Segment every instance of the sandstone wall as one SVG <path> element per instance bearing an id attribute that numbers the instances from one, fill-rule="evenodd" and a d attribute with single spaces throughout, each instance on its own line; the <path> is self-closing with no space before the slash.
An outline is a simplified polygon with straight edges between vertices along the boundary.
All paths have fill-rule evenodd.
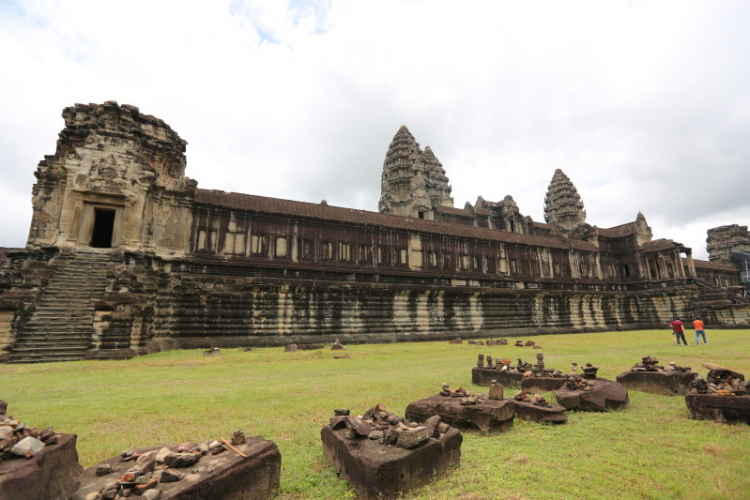
<path id="1" fill-rule="evenodd" d="M 300 277 L 272 278 L 258 269 L 233 267 L 230 273 L 217 266 L 170 262 L 170 274 L 161 273 L 161 285 L 153 293 L 153 311 L 149 314 L 147 332 L 138 336 L 146 351 L 166 349 L 217 346 L 258 346 L 281 345 L 293 342 L 329 342 L 336 338 L 349 343 L 436 340 L 449 338 L 636 329 L 643 328 L 664 328 L 675 315 L 688 316 L 693 311 L 694 287 L 674 287 L 667 293 L 660 289 L 606 291 L 593 286 L 588 290 L 539 290 L 534 283 L 508 282 L 498 286 L 467 286 L 409 285 L 397 283 L 364 283 L 350 282 Z"/>

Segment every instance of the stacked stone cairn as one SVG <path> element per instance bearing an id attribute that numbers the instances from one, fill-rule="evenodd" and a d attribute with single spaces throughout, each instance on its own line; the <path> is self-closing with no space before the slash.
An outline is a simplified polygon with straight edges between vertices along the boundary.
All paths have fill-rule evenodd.
<path id="1" fill-rule="evenodd" d="M 589 391 L 593 390 L 594 382 L 597 377 L 597 372 L 599 368 L 594 366 L 590 363 L 587 363 L 582 369 L 584 375 L 579 375 L 577 372 L 577 364 L 573 363 L 571 367 L 571 372 L 567 377 L 565 385 L 569 390 L 582 390 Z"/>
<path id="2" fill-rule="evenodd" d="M 378 404 L 360 416 L 351 415 L 349 409 L 340 409 L 334 410 L 334 416 L 330 421 L 330 425 L 333 430 L 347 428 L 346 438 L 356 440 L 365 438 L 376 441 L 383 445 L 391 445 L 407 449 L 414 449 L 426 443 L 433 437 L 439 438 L 440 434 L 445 434 L 451 428 L 448 424 L 441 422 L 439 417 L 423 424 L 413 423 L 387 410 L 384 404 Z"/>

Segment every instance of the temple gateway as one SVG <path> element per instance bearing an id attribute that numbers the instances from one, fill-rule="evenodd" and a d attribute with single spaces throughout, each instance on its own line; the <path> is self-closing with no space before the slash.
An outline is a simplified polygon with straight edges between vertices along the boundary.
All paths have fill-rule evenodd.
<path id="1" fill-rule="evenodd" d="M 511 196 L 455 208 L 445 170 L 430 147 L 422 149 L 406 127 L 400 127 L 386 151 L 378 212 L 201 189 L 186 174 L 186 143 L 166 123 L 131 106 L 110 101 L 103 104 L 77 104 L 62 111 L 65 123 L 54 154 L 39 162 L 33 193 L 33 215 L 27 245 L 24 249 L 0 249 L 0 361 L 23 362 L 125 357 L 168 349 L 225 346 L 263 346 L 341 340 L 348 343 L 432 340 L 460 337 L 661 328 L 676 316 L 701 315 L 711 327 L 748 327 L 750 310 L 740 285 L 742 265 L 732 257 L 750 249 L 750 237 L 745 226 L 726 226 L 709 231 L 710 262 L 693 259 L 691 249 L 671 240 L 653 238 L 645 216 L 609 229 L 587 223 L 584 205 L 572 181 L 560 170 L 554 171 L 545 200 L 545 223 L 523 215 Z"/>

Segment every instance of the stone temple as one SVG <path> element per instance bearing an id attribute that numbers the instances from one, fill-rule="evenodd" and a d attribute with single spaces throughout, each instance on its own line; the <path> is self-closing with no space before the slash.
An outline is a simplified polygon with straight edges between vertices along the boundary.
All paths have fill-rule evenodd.
<path id="1" fill-rule="evenodd" d="M 520 334 L 619 330 L 664 327 L 673 317 L 699 315 L 712 327 L 748 327 L 750 311 L 739 286 L 741 265 L 732 259 L 733 252 L 750 249 L 750 237 L 745 226 L 728 226 L 709 232 L 709 247 L 718 249 L 709 262 L 693 259 L 691 249 L 671 240 L 655 239 L 645 217 L 608 229 L 588 224 L 584 204 L 572 181 L 560 170 L 555 170 L 545 198 L 545 223 L 523 215 L 510 195 L 495 203 L 479 197 L 475 204 L 455 209 L 445 169 L 429 146 L 422 149 L 405 126 L 398 130 L 386 152 L 378 212 L 201 189 L 186 174 L 186 143 L 166 123 L 133 107 L 110 101 L 103 104 L 78 104 L 63 111 L 64 124 L 55 153 L 40 161 L 33 190 L 33 217 L 26 248 L 0 250 L 0 361 L 23 362 L 125 357 L 167 349 L 236 346 L 263 346 L 341 340 L 348 343 L 405 341 Z"/>

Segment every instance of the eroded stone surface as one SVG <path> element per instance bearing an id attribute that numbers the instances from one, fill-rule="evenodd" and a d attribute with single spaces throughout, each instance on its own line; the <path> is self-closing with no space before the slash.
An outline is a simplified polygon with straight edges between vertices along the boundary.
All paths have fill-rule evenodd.
<path id="1" fill-rule="evenodd" d="M 526 377 L 522 379 L 520 387 L 526 391 L 545 392 L 554 391 L 564 386 L 566 382 L 566 378 L 562 377 Z"/>
<path id="2" fill-rule="evenodd" d="M 619 383 L 603 378 L 591 379 L 591 390 L 575 389 L 571 389 L 565 386 L 554 392 L 559 404 L 569 410 L 597 411 L 618 410 L 626 408 L 629 403 L 628 391 Z"/>
<path id="3" fill-rule="evenodd" d="M 548 402 L 549 406 L 543 406 L 535 405 L 532 401 L 527 402 L 514 400 L 516 418 L 524 420 L 528 420 L 540 423 L 563 423 L 567 422 L 567 414 L 564 406 Z"/>
<path id="4" fill-rule="evenodd" d="M 449 467 L 460 463 L 462 437 L 458 429 L 450 428 L 437 439 L 431 438 L 424 445 L 409 450 L 396 446 L 386 446 L 373 439 L 347 439 L 345 428 L 335 430 L 328 424 L 320 431 L 324 456 L 352 486 L 361 500 L 397 498 L 399 494 L 425 485 L 434 479 L 445 475 Z"/>
<path id="5" fill-rule="evenodd" d="M 729 395 L 722 396 L 715 394 L 700 394 L 692 392 L 686 395 L 685 398 L 689 413 L 691 419 L 706 420 L 711 420 L 721 423 L 743 423 L 750 424 L 750 395 L 735 396 Z"/>
<path id="6" fill-rule="evenodd" d="M 78 462 L 78 456 L 76 446 L 76 435 L 68 434 L 58 434 L 56 443 L 47 445 L 31 458 L 4 459 L 0 461 L 0 499 L 46 500 L 62 498 L 66 499 L 78 487 L 77 480 L 83 469 Z"/>
<path id="7" fill-rule="evenodd" d="M 627 389 L 663 395 L 684 395 L 690 392 L 692 383 L 698 375 L 696 372 L 638 371 L 626 371 L 617 376 L 616 381 Z"/>
<path id="8" fill-rule="evenodd" d="M 515 407 L 512 401 L 506 399 L 500 400 L 482 399 L 471 405 L 461 405 L 461 398 L 453 398 L 436 395 L 409 404 L 405 412 L 405 418 L 418 422 L 424 422 L 434 415 L 439 415 L 441 419 L 451 425 L 458 426 L 473 427 L 483 431 L 505 431 L 512 427 L 515 414 Z"/>
<path id="9" fill-rule="evenodd" d="M 240 444 L 235 447 L 248 457 L 244 458 L 232 450 L 224 450 L 216 455 L 209 451 L 200 457 L 198 462 L 188 467 L 173 470 L 155 486 L 162 500 L 266 500 L 274 497 L 280 485 L 281 453 L 274 442 L 258 437 L 249 437 L 244 444 Z M 113 483 L 124 478 L 126 472 L 134 465 L 132 461 L 126 461 L 122 455 L 104 461 L 114 470 L 111 474 L 97 476 L 97 470 L 101 464 L 85 470 L 79 479 L 82 485 L 71 500 L 86 500 L 93 493 L 102 491 Z M 151 477 L 137 474 L 132 478 L 136 484 L 147 484 L 156 476 L 163 474 L 158 468 Z M 163 447 L 159 446 L 134 450 L 132 454 L 141 456 L 153 452 L 155 457 Z M 179 445 L 166 446 L 171 452 L 176 453 Z M 201 448 L 196 444 L 191 444 L 191 448 Z"/>
<path id="10" fill-rule="evenodd" d="M 520 386 L 523 377 L 522 373 L 492 369 L 472 368 L 472 383 L 476 385 L 485 386 L 490 386 L 492 381 L 495 380 L 501 385 L 505 387 L 512 386 Z"/>

